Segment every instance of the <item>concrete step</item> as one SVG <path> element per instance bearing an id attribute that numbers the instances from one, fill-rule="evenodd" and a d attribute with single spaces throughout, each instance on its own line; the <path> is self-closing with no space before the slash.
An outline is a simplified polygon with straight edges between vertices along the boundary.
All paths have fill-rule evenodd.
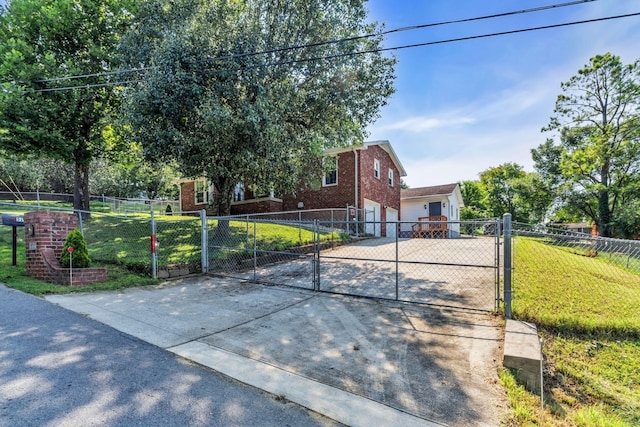
<path id="1" fill-rule="evenodd" d="M 515 370 L 519 378 L 524 384 L 529 391 L 539 394 L 541 393 L 542 347 L 535 324 L 508 319 L 506 325 L 504 347 L 504 351 L 503 366 Z"/>

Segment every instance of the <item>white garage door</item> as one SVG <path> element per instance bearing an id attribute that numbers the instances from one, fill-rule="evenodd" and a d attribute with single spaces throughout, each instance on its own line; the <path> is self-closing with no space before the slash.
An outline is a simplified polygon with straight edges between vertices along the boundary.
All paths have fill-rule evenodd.
<path id="1" fill-rule="evenodd" d="M 391 237 L 396 238 L 397 232 L 398 210 L 391 208 L 386 208 L 386 237 Z"/>
<path id="2" fill-rule="evenodd" d="M 365 229 L 365 233 L 376 236 L 376 237 L 380 237 L 380 204 L 364 198 L 364 206 L 366 218 Z"/>

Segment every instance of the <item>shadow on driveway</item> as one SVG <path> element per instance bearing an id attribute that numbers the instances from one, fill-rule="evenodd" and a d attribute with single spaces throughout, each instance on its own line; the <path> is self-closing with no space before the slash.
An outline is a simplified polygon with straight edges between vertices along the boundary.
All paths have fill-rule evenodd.
<path id="1" fill-rule="evenodd" d="M 507 403 L 497 377 L 502 341 L 500 319 L 484 313 L 433 308 L 404 303 L 360 299 L 289 288 L 261 286 L 230 279 L 203 277 L 193 277 L 170 282 L 154 288 L 145 287 L 121 292 L 52 296 L 48 300 L 84 314 L 120 330 L 172 351 L 197 343 L 202 348 L 233 353 L 267 368 L 275 367 L 283 372 L 345 392 L 433 422 L 454 425 L 498 425 Z M 295 402 L 295 390 L 285 390 L 283 394 Z"/>

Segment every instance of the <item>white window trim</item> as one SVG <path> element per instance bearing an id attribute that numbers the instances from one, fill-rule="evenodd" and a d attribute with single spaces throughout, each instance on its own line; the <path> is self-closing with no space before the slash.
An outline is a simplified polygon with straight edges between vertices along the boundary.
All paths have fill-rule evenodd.
<path id="1" fill-rule="evenodd" d="M 374 159 L 374 177 L 378 179 L 380 179 L 380 162 L 378 159 Z"/>
<path id="2" fill-rule="evenodd" d="M 389 180 L 389 184 L 392 188 L 394 185 L 394 174 L 393 169 L 389 169 L 388 176 Z"/>
<path id="3" fill-rule="evenodd" d="M 327 172 L 323 173 L 322 180 L 322 186 L 324 187 L 337 186 L 338 184 L 338 158 L 336 157 L 332 157 L 335 161 L 335 183 L 327 183 Z M 331 171 L 326 171 L 329 172 Z"/>
<path id="4" fill-rule="evenodd" d="M 207 204 L 209 200 L 209 193 L 207 183 L 205 179 L 199 179 L 194 182 L 194 202 L 196 205 L 203 204 Z M 199 194 L 203 196 L 204 201 L 199 201 L 198 198 Z M 200 183 L 203 187 L 201 191 L 198 191 L 198 186 Z"/>

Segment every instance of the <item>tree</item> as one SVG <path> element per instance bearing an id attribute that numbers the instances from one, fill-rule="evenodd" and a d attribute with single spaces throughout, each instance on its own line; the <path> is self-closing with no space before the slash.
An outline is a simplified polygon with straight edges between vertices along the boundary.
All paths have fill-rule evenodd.
<path id="1" fill-rule="evenodd" d="M 293 191 L 304 176 L 316 165 L 324 149 L 340 145 L 347 146 L 364 140 L 366 126 L 374 120 L 392 92 L 394 60 L 374 51 L 381 46 L 381 37 L 353 38 L 361 34 L 371 34 L 381 30 L 377 24 L 366 24 L 365 0 L 239 0 L 235 1 L 173 0 L 153 0 L 141 6 L 137 21 L 124 40 L 123 50 L 128 66 L 145 68 L 145 74 L 126 89 L 126 113 L 136 139 L 142 142 L 147 157 L 159 161 L 175 160 L 183 174 L 189 177 L 206 177 L 214 184 L 219 196 L 214 202 L 222 216 L 229 213 L 235 185 L 240 182 L 257 192 L 273 190 L 280 194 Z M 322 43 L 337 38 L 345 41 L 334 43 Z"/>
<path id="2" fill-rule="evenodd" d="M 116 66 L 116 46 L 130 19 L 133 2 L 125 0 L 12 0 L 0 16 L 0 103 L 0 150 L 5 153 L 31 158 L 40 157 L 59 159 L 74 165 L 74 209 L 89 210 L 89 167 L 92 159 L 103 154 L 105 137 L 103 133 L 116 109 L 121 89 L 116 85 L 112 74 L 103 74 Z"/>
<path id="3" fill-rule="evenodd" d="M 637 59 L 633 64 L 623 65 L 618 57 L 608 53 L 593 57 L 577 74 L 561 85 L 562 93 L 558 96 L 554 112 L 549 125 L 542 130 L 557 132 L 559 140 L 550 139 L 532 151 L 535 166 L 547 183 L 553 186 L 555 192 L 566 204 L 570 204 L 596 222 L 601 236 L 609 236 L 625 194 L 629 194 L 628 187 L 637 184 L 640 168 L 640 63 Z"/>
<path id="4" fill-rule="evenodd" d="M 516 184 L 517 180 L 525 176 L 522 166 L 514 163 L 506 163 L 499 166 L 490 168 L 480 173 L 480 181 L 485 191 L 486 196 L 485 203 L 488 212 L 491 217 L 500 217 L 505 213 L 511 213 L 514 221 L 520 220 L 521 212 L 517 203 L 517 189 Z"/>
<path id="5" fill-rule="evenodd" d="M 514 221 L 533 223 L 539 223 L 544 221 L 546 213 L 549 209 L 553 201 L 553 196 L 548 186 L 538 173 L 524 171 L 522 166 L 515 163 L 505 163 L 496 167 L 490 168 L 480 173 L 480 181 L 473 190 L 473 199 L 478 200 L 482 195 L 484 199 L 474 202 L 476 206 L 485 208 L 486 217 L 500 217 L 505 213 L 511 213 Z M 466 184 L 466 193 L 470 193 L 470 184 Z"/>
<path id="6" fill-rule="evenodd" d="M 490 216 L 486 208 L 485 201 L 487 197 L 486 191 L 483 185 L 478 181 L 467 180 L 460 183 L 460 187 L 463 200 L 464 206 L 460 211 L 460 218 L 466 220 L 480 218 L 486 218 Z"/>

